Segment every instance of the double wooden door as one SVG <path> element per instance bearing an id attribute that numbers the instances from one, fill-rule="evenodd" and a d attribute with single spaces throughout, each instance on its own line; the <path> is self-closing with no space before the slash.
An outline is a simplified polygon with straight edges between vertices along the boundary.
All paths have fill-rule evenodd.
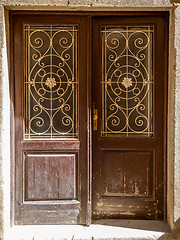
<path id="1" fill-rule="evenodd" d="M 167 41 L 168 13 L 99 13 L 77 12 L 72 14 L 59 12 L 50 13 L 46 12 L 12 12 L 10 16 L 11 22 L 11 73 L 12 121 L 12 154 L 13 158 L 12 165 L 13 214 L 15 224 L 90 224 L 91 218 L 98 219 L 106 218 L 165 219 L 166 211 L 166 100 L 167 64 Z"/>

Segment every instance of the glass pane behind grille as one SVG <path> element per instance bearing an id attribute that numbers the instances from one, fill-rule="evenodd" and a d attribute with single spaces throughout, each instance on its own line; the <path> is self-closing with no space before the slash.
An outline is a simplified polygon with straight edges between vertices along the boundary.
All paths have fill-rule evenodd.
<path id="1" fill-rule="evenodd" d="M 25 25 L 25 45 L 26 53 L 25 57 L 26 61 L 25 72 L 25 119 L 26 123 L 25 136 L 27 138 L 58 138 L 65 137 L 78 138 L 78 116 L 77 112 L 78 98 L 77 56 L 77 27 L 73 26 L 35 26 Z"/>
<path id="2" fill-rule="evenodd" d="M 140 135 L 149 137 L 153 135 L 152 116 L 152 106 L 153 84 L 152 76 L 153 68 L 152 62 L 153 56 L 153 27 L 119 27 L 103 28 L 101 33 L 102 35 L 102 128 L 101 132 L 102 136 L 135 136 Z"/>

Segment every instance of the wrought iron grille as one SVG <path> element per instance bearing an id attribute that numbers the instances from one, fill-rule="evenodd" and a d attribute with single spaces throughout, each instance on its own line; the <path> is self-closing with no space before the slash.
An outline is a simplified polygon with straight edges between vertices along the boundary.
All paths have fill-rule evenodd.
<path id="1" fill-rule="evenodd" d="M 78 105 L 78 84 L 77 61 L 77 32 L 78 30 L 76 26 L 35 26 L 25 25 L 24 32 L 25 30 L 25 57 L 26 61 L 25 70 L 25 119 L 26 125 L 25 134 L 25 138 L 59 138 L 63 137 L 78 138 L 78 115 L 77 111 Z"/>
<path id="2" fill-rule="evenodd" d="M 153 34 L 154 32 L 153 27 L 148 26 L 138 27 L 104 27 L 101 32 L 102 36 L 102 127 L 101 132 L 102 136 L 135 136 L 140 135 L 149 137 L 153 135 L 153 109 L 152 105 L 153 91 Z"/>

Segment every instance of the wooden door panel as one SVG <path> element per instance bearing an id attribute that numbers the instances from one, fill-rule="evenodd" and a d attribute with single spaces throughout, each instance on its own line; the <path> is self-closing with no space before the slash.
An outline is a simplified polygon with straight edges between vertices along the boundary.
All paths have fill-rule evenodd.
<path id="1" fill-rule="evenodd" d="M 167 60 L 167 14 L 162 13 L 152 16 L 152 14 L 143 15 L 139 16 L 135 15 L 128 16 L 122 15 L 111 17 L 95 17 L 93 21 L 93 80 L 92 93 L 94 113 L 93 119 L 96 126 L 93 132 L 93 214 L 94 219 L 109 218 L 157 219 L 161 219 L 166 216 L 166 207 L 165 198 L 166 185 L 165 181 L 166 175 L 164 171 L 166 155 L 166 102 Z"/>
<path id="2" fill-rule="evenodd" d="M 87 74 L 86 70 L 87 58 L 87 51 L 84 50 L 87 46 L 86 32 L 87 28 L 86 22 L 88 18 L 81 16 L 64 16 L 58 13 L 20 12 L 13 12 L 11 15 L 12 45 L 14 53 L 12 64 L 15 73 L 12 78 L 12 83 L 14 80 L 14 103 L 15 139 L 14 143 L 15 147 L 14 176 L 14 224 L 85 224 L 87 220 L 88 203 L 87 205 L 89 191 L 88 184 L 88 161 L 89 157 L 87 147 L 88 135 L 86 125 L 83 123 L 88 121 L 87 98 Z"/>
<path id="3" fill-rule="evenodd" d="M 150 199 L 144 199 L 144 202 L 140 199 L 136 198 L 123 198 L 120 200 L 114 199 L 114 197 L 108 198 L 110 199 L 100 198 L 99 200 L 96 207 L 93 212 L 93 218 L 97 220 L 100 219 L 146 219 L 144 220 L 150 219 L 154 219 L 157 215 L 157 211 L 159 211 L 159 204 L 153 201 L 149 201 L 149 204 L 144 203 Z"/>
<path id="4" fill-rule="evenodd" d="M 99 200 L 97 201 L 96 208 L 94 205 L 94 210 L 93 215 L 95 219 L 104 218 L 133 218 L 142 219 L 153 218 L 157 210 L 157 204 L 155 198 L 155 170 L 155 152 L 151 150 L 142 151 L 134 150 L 101 149 L 99 154 L 100 158 L 100 162 L 98 167 L 99 171 L 96 170 L 94 177 L 96 176 L 96 191 L 94 187 L 93 195 L 97 195 Z M 95 196 L 93 199 L 95 204 Z"/>
<path id="5" fill-rule="evenodd" d="M 152 151 L 141 151 L 135 150 L 137 151 L 109 150 L 102 150 L 100 160 L 100 164 L 99 168 L 101 169 L 100 174 L 100 187 L 101 197 L 144 197 L 148 197 L 152 198 L 153 194 L 152 189 L 152 183 L 154 178 L 153 175 L 153 156 L 155 156 Z"/>
<path id="6" fill-rule="evenodd" d="M 77 192 L 76 194 L 77 183 L 76 179 L 78 175 L 76 172 L 77 167 L 76 165 L 77 159 L 76 154 L 45 154 L 40 154 L 26 153 L 25 156 L 25 171 L 24 169 L 25 175 L 24 177 L 25 181 L 25 201 L 32 201 L 39 200 L 37 201 L 58 200 L 67 200 L 65 199 L 72 200 L 77 199 Z"/>
<path id="7" fill-rule="evenodd" d="M 41 203 L 35 200 L 32 204 L 24 203 L 23 207 L 21 210 L 21 222 L 17 223 L 32 225 L 37 224 L 39 225 L 44 224 L 50 225 L 54 223 L 63 224 L 69 224 L 69 223 L 73 224 L 77 224 L 77 218 L 79 217 L 80 207 L 80 203 L 81 202 L 73 200 L 75 201 L 65 201 L 60 204 L 56 201 L 47 202 Z"/>

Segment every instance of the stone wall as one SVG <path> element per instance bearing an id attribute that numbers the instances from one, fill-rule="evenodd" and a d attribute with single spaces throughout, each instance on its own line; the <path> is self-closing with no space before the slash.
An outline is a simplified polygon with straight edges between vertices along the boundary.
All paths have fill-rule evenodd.
<path id="1" fill-rule="evenodd" d="M 6 239 L 5 236 L 10 227 L 10 139 L 10 105 L 9 88 L 8 65 L 7 56 L 8 54 L 6 42 L 6 36 L 8 39 L 8 31 L 4 30 L 8 28 L 8 17 L 6 20 L 5 15 L 8 14 L 8 9 L 31 9 L 72 10 L 98 10 L 102 11 L 106 9 L 114 11 L 117 10 L 125 10 L 129 11 L 134 10 L 161 11 L 166 10 L 170 11 L 170 33 L 169 78 L 169 83 L 168 104 L 169 108 L 168 121 L 168 221 L 172 227 L 174 222 L 178 222 L 180 218 L 180 175 L 179 171 L 180 167 L 180 1 L 178 0 L 119 0 L 0 0 L 0 81 L 0 162 L 0 239 Z M 174 179 L 173 176 L 173 170 L 174 172 Z"/>

